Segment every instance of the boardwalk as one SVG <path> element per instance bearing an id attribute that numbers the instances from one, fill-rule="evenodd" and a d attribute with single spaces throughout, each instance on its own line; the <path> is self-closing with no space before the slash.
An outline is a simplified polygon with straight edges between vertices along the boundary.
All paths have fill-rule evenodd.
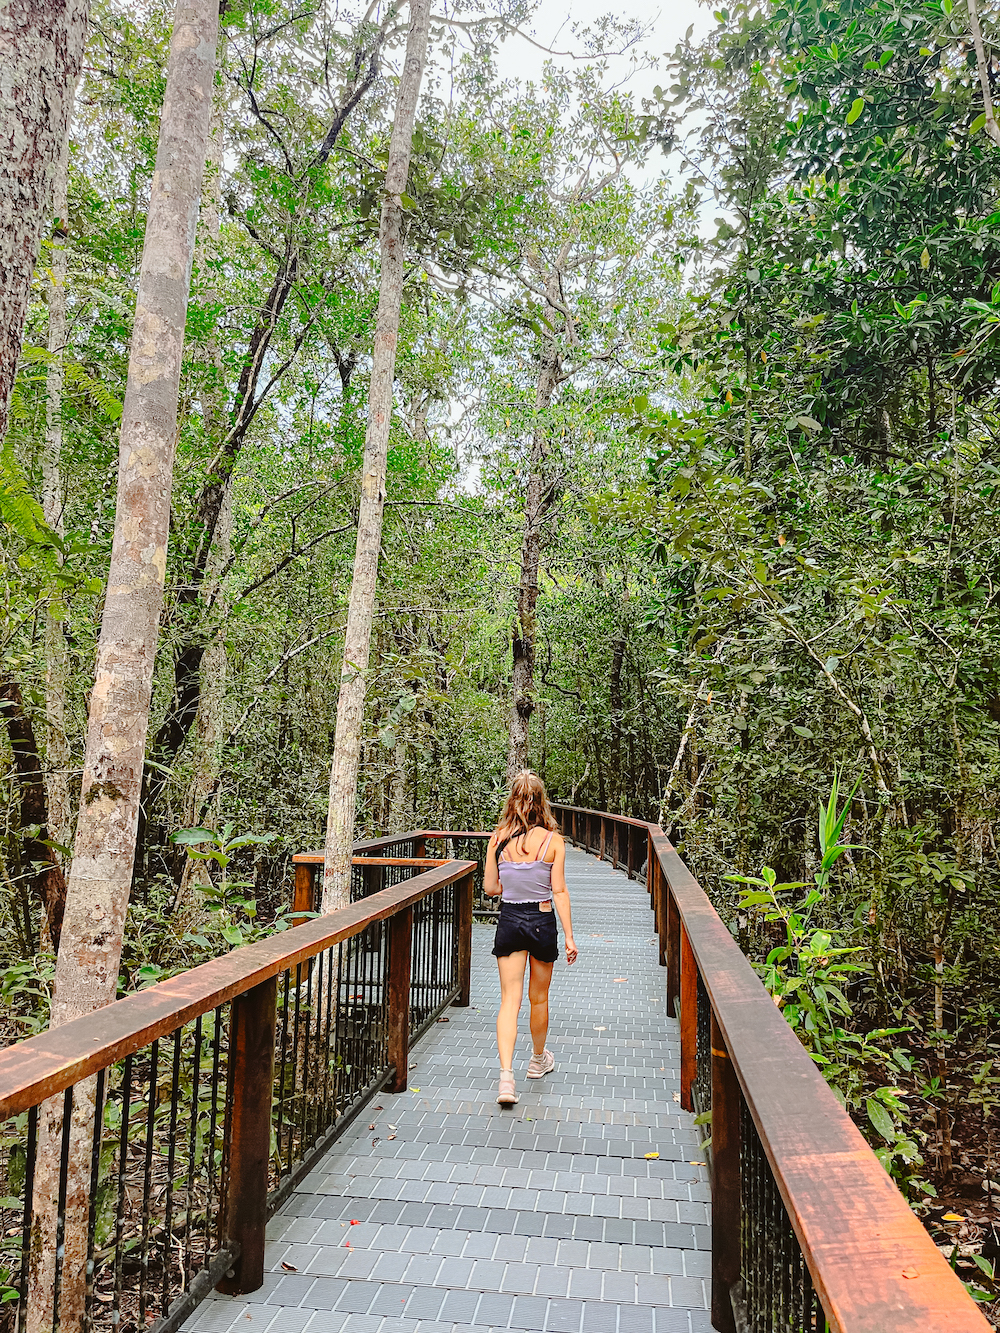
<path id="1" fill-rule="evenodd" d="M 384 1095 L 339 1141 L 270 1224 L 266 1284 L 250 1297 L 214 1297 L 202 1305 L 186 1327 L 202 1333 L 476 1333 L 504 1329 L 550 1333 L 708 1333 L 709 1187 L 691 1118 L 679 1111 L 677 1026 L 667 1015 L 645 889 L 581 852 L 570 851 L 567 864 L 580 962 L 570 971 L 560 960 L 553 980 L 551 1046 L 557 1061 L 555 1073 L 534 1084 L 522 1079 L 531 1047 L 525 1031 L 514 1059 L 521 1102 L 510 1111 L 496 1106 L 494 1017 L 497 986 L 491 927 L 476 926 L 472 1009 L 448 1011 L 449 1023 L 436 1025 L 411 1053 L 410 1092 Z"/>

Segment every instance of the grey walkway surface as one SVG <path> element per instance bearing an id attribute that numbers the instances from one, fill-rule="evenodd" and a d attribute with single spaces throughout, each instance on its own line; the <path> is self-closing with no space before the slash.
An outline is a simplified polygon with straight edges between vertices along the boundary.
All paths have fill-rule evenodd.
<path id="1" fill-rule="evenodd" d="M 709 1187 L 692 1120 L 678 1108 L 678 1029 L 665 1013 L 665 991 L 645 888 L 587 855 L 570 850 L 567 867 L 580 961 L 570 970 L 559 960 L 552 985 L 550 1041 L 557 1069 L 543 1081 L 523 1079 L 530 1051 L 526 998 L 515 1064 L 521 1101 L 510 1111 L 496 1106 L 495 1007 L 499 993 L 490 926 L 475 926 L 472 1009 L 453 1009 L 412 1050 L 409 1092 L 380 1095 L 307 1179 L 269 1225 L 266 1284 L 250 1297 L 212 1297 L 185 1326 L 200 1333 L 475 1333 L 505 1329 L 550 1333 L 708 1333 Z"/>

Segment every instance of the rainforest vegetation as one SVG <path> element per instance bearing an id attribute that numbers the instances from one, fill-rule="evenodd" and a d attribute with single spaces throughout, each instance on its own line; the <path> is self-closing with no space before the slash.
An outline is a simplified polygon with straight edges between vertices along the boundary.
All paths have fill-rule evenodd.
<path id="1" fill-rule="evenodd" d="M 736 0 L 671 52 L 647 51 L 643 28 L 616 16 L 576 30 L 535 81 L 503 76 L 496 55 L 533 24 L 527 0 L 431 14 L 413 129 L 399 158 L 406 10 L 284 0 L 224 2 L 179 385 L 165 578 L 118 988 L 129 991 L 286 923 L 293 853 L 323 841 L 355 561 L 366 503 L 380 511 L 368 558 L 377 571 L 357 764 L 355 838 L 418 827 L 491 828 L 509 768 L 530 762 L 558 800 L 661 821 L 917 1211 L 989 1297 L 1000 1199 L 1000 133 L 1000 18 L 973 0 Z M 97 789 L 81 784 L 116 514 L 119 441 L 174 14 L 161 0 L 95 0 L 66 147 L 52 163 L 54 196 L 34 272 L 1 454 L 0 982 L 5 1042 L 45 1026 L 78 816 Z M 384 506 L 364 485 L 392 219 L 382 205 L 392 153 L 400 167 L 398 337 L 389 376 Z M 211 828 L 228 858 L 224 880 L 178 833 Z M 659 80 L 651 97 L 611 73 L 626 51 Z"/>

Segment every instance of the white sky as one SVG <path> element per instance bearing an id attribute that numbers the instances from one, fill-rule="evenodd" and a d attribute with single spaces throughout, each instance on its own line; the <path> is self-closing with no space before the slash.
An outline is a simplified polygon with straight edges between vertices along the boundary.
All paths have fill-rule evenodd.
<path id="1" fill-rule="evenodd" d="M 570 25 L 586 26 L 610 12 L 622 19 L 639 18 L 647 33 L 637 47 L 658 62 L 671 53 L 689 25 L 694 24 L 695 37 L 707 32 L 713 24 L 710 7 L 695 0 L 664 0 L 647 5 L 631 0 L 619 5 L 603 0 L 541 0 L 529 28 L 532 36 L 541 43 L 562 51 L 575 48 Z M 498 68 L 505 77 L 524 79 L 537 77 L 547 56 L 520 39 L 510 37 L 498 51 Z M 630 56 L 611 62 L 612 75 L 639 98 L 650 95 L 653 87 L 664 81 L 665 73 L 655 67 L 635 70 Z"/>

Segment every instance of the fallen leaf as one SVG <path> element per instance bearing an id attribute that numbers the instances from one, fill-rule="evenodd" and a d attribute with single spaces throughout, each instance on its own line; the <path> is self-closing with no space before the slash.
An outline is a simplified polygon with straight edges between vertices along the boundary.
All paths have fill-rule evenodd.
<path id="1" fill-rule="evenodd" d="M 607 1030 L 607 1028 L 603 1026 L 595 1026 L 594 1029 L 596 1031 L 602 1032 Z"/>
<path id="2" fill-rule="evenodd" d="M 626 982 L 628 979 L 625 977 L 617 977 L 612 980 L 616 983 Z"/>
<path id="3" fill-rule="evenodd" d="M 450 1023 L 450 1018 L 446 1016 L 439 1016 L 436 1021 L 439 1023 Z"/>
<path id="4" fill-rule="evenodd" d="M 376 1111 L 380 1111 L 384 1108 L 380 1105 L 376 1105 L 373 1109 Z"/>
<path id="5" fill-rule="evenodd" d="M 372 1140 L 372 1147 L 374 1147 L 380 1140 L 378 1136 L 374 1136 Z"/>
<path id="6" fill-rule="evenodd" d="M 909 1267 L 902 1270 L 902 1277 L 909 1279 L 914 1279 L 920 1276 L 919 1270 L 914 1267 Z"/>
<path id="7" fill-rule="evenodd" d="M 346 1239 L 343 1246 L 345 1248 L 351 1249 L 353 1248 L 350 1241 Z"/>
<path id="8" fill-rule="evenodd" d="M 644 1156 L 647 1160 L 652 1159 L 659 1159 L 659 1151 L 655 1151 L 644 1154 Z"/>
<path id="9" fill-rule="evenodd" d="M 961 1222 L 965 1220 L 964 1217 L 953 1212 L 950 1212 L 943 1215 L 941 1219 L 942 1221 L 951 1222 Z"/>
<path id="10" fill-rule="evenodd" d="M 674 1102 L 680 1102 L 680 1092 L 675 1092 L 671 1095 Z"/>
<path id="11" fill-rule="evenodd" d="M 398 1126 L 394 1124 L 389 1124 L 387 1128 L 391 1131 L 396 1131 L 398 1128 Z"/>
<path id="12" fill-rule="evenodd" d="M 351 1219 L 349 1223 L 352 1226 L 361 1224 L 359 1219 Z"/>
<path id="13" fill-rule="evenodd" d="M 393 1141 L 396 1137 L 396 1135 L 397 1134 L 393 1133 L 388 1135 L 388 1141 Z"/>
<path id="14" fill-rule="evenodd" d="M 421 1091 L 419 1087 L 414 1087 L 407 1089 L 410 1091 L 415 1093 L 419 1093 Z"/>
<path id="15" fill-rule="evenodd" d="M 376 1127 L 376 1123 L 373 1123 L 369 1125 L 369 1131 L 374 1131 Z"/>
<path id="16" fill-rule="evenodd" d="M 281 1267 L 284 1271 L 291 1272 L 297 1272 L 297 1267 L 286 1262 L 282 1260 Z"/>

